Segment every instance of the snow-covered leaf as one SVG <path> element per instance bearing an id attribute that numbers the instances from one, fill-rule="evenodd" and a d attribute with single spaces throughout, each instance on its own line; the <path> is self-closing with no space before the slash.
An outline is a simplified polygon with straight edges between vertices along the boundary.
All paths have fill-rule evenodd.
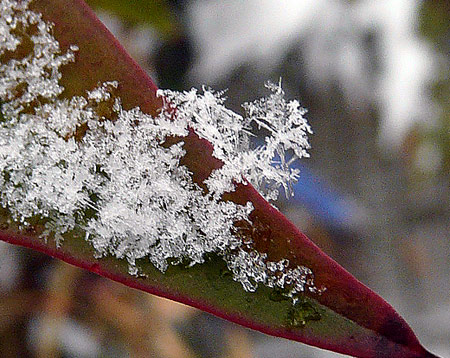
<path id="1" fill-rule="evenodd" d="M 309 128 L 303 116 L 305 112 L 296 101 L 286 101 L 280 85 L 268 84 L 270 96 L 244 105 L 246 114 L 241 116 L 226 109 L 221 94 L 208 89 L 180 93 L 169 91 L 157 92 L 156 88 L 81 0 L 40 0 L 28 1 L 2 0 L 0 4 L 0 97 L 1 101 L 0 146 L 1 228 L 0 239 L 35 249 L 139 289 L 183 302 L 260 331 L 361 357 L 433 357 L 419 343 L 409 327 L 390 306 L 323 253 L 263 197 L 274 200 L 281 186 L 288 195 L 299 172 L 290 168 L 291 162 L 307 155 Z M 252 145 L 252 123 L 269 133 L 263 145 Z"/>

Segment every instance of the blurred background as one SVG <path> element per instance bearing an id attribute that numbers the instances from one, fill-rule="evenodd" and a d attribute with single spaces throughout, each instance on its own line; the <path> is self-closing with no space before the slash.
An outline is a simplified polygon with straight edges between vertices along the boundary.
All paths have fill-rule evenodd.
<path id="1" fill-rule="evenodd" d="M 89 0 L 90 4 L 105 24 L 161 88 L 185 90 L 206 85 L 218 90 L 227 89 L 228 107 L 241 113 L 240 104 L 267 95 L 263 85 L 266 80 L 278 82 L 280 78 L 289 99 L 298 98 L 309 111 L 307 117 L 313 129 L 311 157 L 298 164 L 301 174 L 292 200 L 276 203 L 292 221 L 325 251 L 359 279 L 392 304 L 411 326 L 426 348 L 443 357 L 450 357 L 450 62 L 450 3 L 443 0 L 424 1 L 412 0 L 228 0 Z M 183 305 L 132 290 L 39 254 L 0 242 L 0 351 L 2 357 L 127 357 L 196 358 L 337 357 L 341 355 L 253 332 Z"/>

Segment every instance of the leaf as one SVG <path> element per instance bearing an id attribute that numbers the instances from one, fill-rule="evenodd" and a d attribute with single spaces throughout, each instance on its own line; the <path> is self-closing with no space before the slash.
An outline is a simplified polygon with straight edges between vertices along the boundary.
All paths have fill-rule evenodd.
<path id="1" fill-rule="evenodd" d="M 166 36 L 171 36 L 177 31 L 178 25 L 175 17 L 171 10 L 167 1 L 163 0 L 140 0 L 134 1 L 131 5 L 128 1 L 118 0 L 90 0 L 86 2 L 94 8 L 98 8 L 106 10 L 121 17 L 124 20 L 130 23 L 145 24 L 151 25 L 155 28 L 162 34 Z"/>
<path id="2" fill-rule="evenodd" d="M 291 265 L 307 266 L 314 271 L 316 287 L 326 287 L 324 293 L 308 292 L 300 295 L 295 305 L 279 290 L 261 286 L 254 292 L 245 291 L 239 283 L 234 281 L 224 261 L 214 254 L 209 255 L 205 263 L 192 266 L 170 265 L 164 274 L 146 260 L 138 260 L 141 276 L 130 275 L 128 262 L 110 256 L 95 258 L 96 251 L 85 239 L 85 232 L 73 230 L 66 236 L 60 248 L 55 240 L 44 241 L 40 238 L 45 229 L 45 221 L 37 217 L 25 228 L 11 219 L 11 213 L 5 209 L 0 210 L 0 240 L 31 248 L 137 289 L 185 303 L 237 323 L 265 333 L 290 339 L 342 353 L 360 357 L 436 357 L 423 348 L 405 321 L 381 298 L 357 280 L 324 253 L 260 195 L 251 185 L 238 184 L 235 190 L 223 198 L 244 205 L 250 200 L 254 208 L 250 215 L 251 224 L 241 224 L 241 238 L 253 240 L 258 251 L 266 253 L 270 260 L 288 259 Z M 130 109 L 139 106 L 144 113 L 156 115 L 163 102 L 156 95 L 156 87 L 81 0 L 35 0 L 30 4 L 33 10 L 42 14 L 44 19 L 55 24 L 53 32 L 64 53 L 72 45 L 78 46 L 74 62 L 63 65 L 61 84 L 65 87 L 62 97 L 80 96 L 108 81 L 117 81 L 119 85 L 114 94 L 121 98 L 123 108 Z M 195 182 L 201 185 L 214 169 L 221 168 L 222 162 L 212 156 L 213 146 L 192 131 L 183 140 L 186 153 L 182 163 L 192 171 Z M 0 57 L 2 62 L 9 61 L 8 54 Z"/>

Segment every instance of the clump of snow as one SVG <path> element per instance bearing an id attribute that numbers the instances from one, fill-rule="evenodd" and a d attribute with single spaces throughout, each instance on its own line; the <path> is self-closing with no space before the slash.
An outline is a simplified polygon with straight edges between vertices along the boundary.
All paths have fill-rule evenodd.
<path id="1" fill-rule="evenodd" d="M 234 277 L 247 291 L 254 291 L 259 283 L 272 287 L 287 288 L 287 295 L 295 299 L 294 295 L 307 289 L 316 293 L 311 270 L 302 266 L 290 267 L 287 260 L 267 261 L 267 255 L 254 250 L 251 242 L 244 243 L 237 233 L 236 222 L 249 222 L 251 202 L 244 206 L 220 200 L 223 193 L 234 190 L 234 183 L 252 183 L 270 199 L 276 199 L 280 185 L 287 192 L 299 173 L 289 167 L 292 161 L 307 155 L 309 127 L 303 117 L 304 111 L 297 101 L 286 102 L 280 85 L 268 84 L 270 97 L 243 105 L 247 115 L 243 117 L 224 107 L 222 94 L 205 89 L 201 95 L 195 89 L 188 92 L 161 91 L 168 101 L 158 117 L 153 118 L 138 109 L 124 110 L 118 97 L 114 95 L 118 82 L 107 82 L 82 96 L 65 99 L 59 97 L 63 90 L 58 82 L 61 76 L 60 67 L 74 60 L 75 45 L 62 54 L 58 43 L 51 33 L 51 25 L 43 21 L 39 15 L 27 9 L 28 1 L 3 0 L 0 5 L 0 55 L 7 59 L 0 63 L 0 205 L 9 210 L 13 219 L 26 226 L 31 218 L 38 216 L 47 222 L 46 238 L 53 237 L 60 246 L 65 235 L 76 229 L 82 229 L 99 257 L 111 255 L 128 261 L 130 274 L 140 274 L 136 260 L 146 258 L 163 272 L 172 264 L 186 263 L 193 265 L 204 262 L 206 254 L 213 253 L 223 257 Z M 213 144 L 215 157 L 223 161 L 223 167 L 214 171 L 205 182 L 209 190 L 206 194 L 192 179 L 192 174 L 179 163 L 184 154 L 183 143 L 161 146 L 168 136 L 186 137 L 189 127 Z M 270 133 L 263 145 L 251 147 L 251 130 L 253 122 Z M 114 118 L 105 118 L 97 111 L 100 105 L 109 105 Z M 28 52 L 19 56 L 15 51 L 25 41 L 32 41 Z M 177 120 L 173 121 L 170 106 L 177 106 Z M 287 160 L 285 151 L 292 151 Z"/>
<path id="2" fill-rule="evenodd" d="M 314 276 L 312 271 L 308 268 L 304 266 L 297 266 L 294 268 L 289 268 L 289 259 L 282 259 L 276 262 L 267 260 L 267 254 L 252 250 L 249 251 L 240 249 L 236 252 L 229 253 L 226 257 L 227 266 L 231 271 L 235 280 L 241 283 L 246 291 L 252 292 L 256 291 L 259 282 L 270 288 L 287 289 L 283 294 L 292 298 L 295 303 L 297 301 L 296 294 L 301 293 L 307 290 L 314 293 L 321 293 L 325 291 L 325 288 L 317 288 L 314 283 Z"/>
<path id="3" fill-rule="evenodd" d="M 0 4 L 0 56 L 4 56 L 8 53 L 14 53 L 20 45 L 27 42 L 32 45 L 26 56 L 22 54 L 2 65 L 0 69 L 0 94 L 3 103 L 2 110 L 4 115 L 16 118 L 24 110 L 33 103 L 42 99 L 52 98 L 60 94 L 64 90 L 58 83 L 61 77 L 59 67 L 74 60 L 73 52 L 77 50 L 77 46 L 72 46 L 66 54 L 60 54 L 59 44 L 51 34 L 51 26 L 41 20 L 41 16 L 27 9 L 30 1 L 17 1 L 3 0 Z"/>

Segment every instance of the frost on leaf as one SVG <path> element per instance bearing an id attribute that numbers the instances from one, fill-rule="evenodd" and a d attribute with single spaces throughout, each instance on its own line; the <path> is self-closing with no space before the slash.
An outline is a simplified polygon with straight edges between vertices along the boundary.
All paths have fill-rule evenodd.
<path id="1" fill-rule="evenodd" d="M 296 100 L 286 101 L 281 86 L 269 82 L 265 85 L 271 92 L 270 96 L 243 105 L 245 112 L 244 117 L 224 107 L 223 92 L 216 92 L 203 88 L 203 94 L 199 94 L 196 89 L 181 93 L 168 90 L 158 92 L 172 105 L 177 108 L 176 120 L 183 120 L 201 137 L 207 140 L 214 145 L 213 155 L 224 163 L 222 167 L 214 172 L 205 182 L 209 190 L 219 196 L 225 192 L 234 190 L 233 183 L 244 182 L 248 181 L 269 200 L 277 199 L 280 186 L 284 188 L 286 194 L 293 194 L 291 185 L 298 177 L 298 170 L 290 166 L 295 160 L 309 156 L 307 152 L 309 145 L 306 135 L 312 131 L 303 116 L 306 112 Z M 269 133 L 263 145 L 258 145 L 252 142 L 256 135 L 251 132 L 254 125 L 265 130 Z"/>
<path id="2" fill-rule="evenodd" d="M 224 108 L 221 94 L 205 89 L 201 95 L 195 90 L 185 92 L 161 91 L 167 102 L 158 117 L 147 116 L 139 108 L 124 110 L 118 97 L 114 95 L 118 82 L 107 82 L 81 96 L 61 99 L 60 67 L 74 60 L 75 45 L 63 54 L 51 31 L 52 25 L 44 22 L 40 16 L 27 8 L 29 1 L 1 0 L 0 9 L 0 204 L 9 211 L 14 220 L 26 227 L 31 218 L 40 217 L 46 224 L 45 238 L 53 237 L 59 246 L 73 230 L 83 231 L 99 257 L 111 255 L 128 261 L 130 274 L 140 274 L 137 260 L 145 258 L 164 273 L 170 263 L 194 265 L 205 261 L 206 254 L 213 253 L 222 257 L 235 278 L 247 291 L 254 291 L 259 283 L 282 289 L 295 300 L 295 294 L 307 290 L 316 292 L 311 271 L 303 266 L 290 267 L 288 260 L 269 261 L 266 254 L 255 251 L 251 242 L 243 242 L 238 233 L 237 222 L 250 222 L 251 202 L 244 206 L 221 200 L 222 193 L 233 190 L 236 183 L 252 183 L 269 199 L 275 199 L 281 186 L 288 193 L 298 174 L 290 165 L 292 161 L 307 155 L 307 134 L 310 130 L 303 116 L 304 111 L 296 101 L 286 102 L 280 85 L 267 84 L 271 96 L 245 105 L 245 117 Z M 213 155 L 224 163 L 206 179 L 207 193 L 193 182 L 191 172 L 179 163 L 184 155 L 183 142 L 162 145 L 168 136 L 185 137 L 190 128 L 214 145 Z M 269 134 L 263 145 L 252 145 L 251 129 L 256 126 L 265 129 Z M 104 118 L 103 106 L 109 106 L 110 118 Z M 176 121 L 173 117 L 172 106 L 176 106 Z"/>

